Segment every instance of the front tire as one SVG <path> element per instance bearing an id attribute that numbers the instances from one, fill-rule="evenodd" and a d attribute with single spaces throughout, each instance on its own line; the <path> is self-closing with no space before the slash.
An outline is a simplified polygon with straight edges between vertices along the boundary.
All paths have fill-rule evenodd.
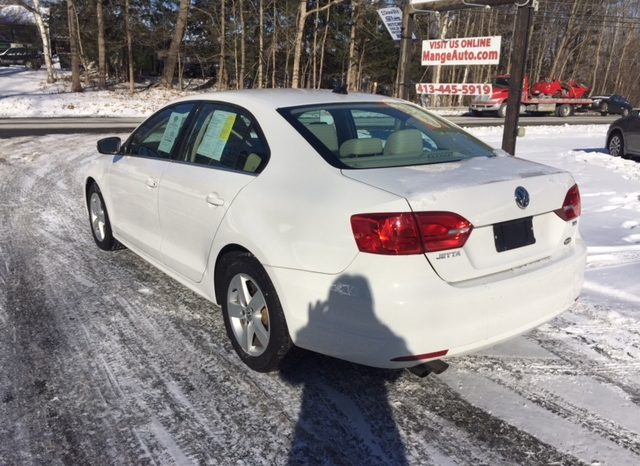
<path id="1" fill-rule="evenodd" d="M 93 183 L 89 188 L 87 194 L 87 202 L 89 214 L 89 219 L 94 240 L 97 246 L 101 249 L 107 251 L 111 251 L 117 249 L 119 244 L 113 236 L 108 213 L 100 190 L 97 184 Z"/>
<path id="2" fill-rule="evenodd" d="M 573 109 L 571 105 L 567 104 L 562 104 L 556 108 L 556 115 L 563 118 L 568 117 L 572 114 Z"/>
<path id="3" fill-rule="evenodd" d="M 507 109 L 507 105 L 506 103 L 502 103 L 497 112 L 499 118 L 504 118 L 506 117 Z"/>
<path id="4" fill-rule="evenodd" d="M 623 157 L 625 156 L 624 149 L 624 141 L 622 136 L 620 132 L 616 132 L 611 135 L 608 142 L 607 147 L 610 154 L 615 157 L 621 156 Z"/>
<path id="5" fill-rule="evenodd" d="M 225 327 L 234 349 L 243 362 L 252 369 L 259 372 L 269 372 L 277 370 L 293 346 L 291 340 L 281 304 L 269 276 L 259 262 L 250 253 L 232 253 L 223 257 L 219 265 L 221 269 L 221 303 Z"/>

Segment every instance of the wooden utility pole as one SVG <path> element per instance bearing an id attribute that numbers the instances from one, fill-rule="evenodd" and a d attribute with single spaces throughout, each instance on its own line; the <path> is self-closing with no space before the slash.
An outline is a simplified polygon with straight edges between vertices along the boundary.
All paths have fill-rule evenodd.
<path id="1" fill-rule="evenodd" d="M 395 88 L 395 96 L 402 99 L 407 99 L 408 97 L 407 68 L 410 62 L 411 43 L 413 32 L 412 28 L 413 22 L 413 11 L 410 0 L 404 0 L 403 11 L 403 16 L 401 34 L 400 53 L 398 70 Z"/>
<path id="2" fill-rule="evenodd" d="M 526 5 L 518 7 L 512 50 L 510 86 L 503 134 L 502 149 L 510 154 L 515 155 L 516 140 L 518 131 L 518 125 L 524 78 L 530 31 L 536 0 L 529 0 Z"/>

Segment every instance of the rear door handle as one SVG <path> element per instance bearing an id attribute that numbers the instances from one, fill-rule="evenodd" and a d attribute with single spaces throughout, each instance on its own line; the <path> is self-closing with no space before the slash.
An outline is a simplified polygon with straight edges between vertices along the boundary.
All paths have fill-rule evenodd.
<path id="1" fill-rule="evenodd" d="M 211 193 L 207 195 L 206 199 L 207 203 L 208 203 L 215 206 L 223 206 L 224 204 L 224 199 L 220 198 L 217 193 Z"/>
<path id="2" fill-rule="evenodd" d="M 158 184 L 158 180 L 156 178 L 150 177 L 146 179 L 146 185 L 150 188 L 154 189 L 157 188 Z"/>

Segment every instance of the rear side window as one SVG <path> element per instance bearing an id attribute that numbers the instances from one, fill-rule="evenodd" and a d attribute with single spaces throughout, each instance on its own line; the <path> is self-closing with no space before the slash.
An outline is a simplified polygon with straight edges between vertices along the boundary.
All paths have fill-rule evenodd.
<path id="1" fill-rule="evenodd" d="M 199 111 L 195 122 L 188 138 L 184 157 L 184 161 L 196 164 L 229 169 L 251 173 L 259 173 L 264 167 L 268 158 L 268 148 L 252 116 L 238 108 L 217 104 L 205 104 Z"/>
<path id="2" fill-rule="evenodd" d="M 495 155 L 491 148 L 464 131 L 412 105 L 399 102 L 362 103 L 348 104 L 331 104 L 308 107 L 285 108 L 279 110 L 288 120 L 330 164 L 340 168 L 376 168 L 430 164 L 455 161 L 478 156 L 488 157 Z"/>

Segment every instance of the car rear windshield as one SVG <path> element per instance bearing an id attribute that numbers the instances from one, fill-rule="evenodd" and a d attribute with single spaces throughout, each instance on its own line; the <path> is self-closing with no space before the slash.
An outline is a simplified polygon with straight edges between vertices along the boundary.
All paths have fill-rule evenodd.
<path id="1" fill-rule="evenodd" d="M 339 168 L 356 169 L 393 167 L 430 164 L 457 161 L 473 157 L 490 157 L 495 155 L 492 148 L 455 126 L 413 105 L 400 102 L 359 102 L 348 104 L 335 104 L 313 105 L 278 109 L 282 114 L 330 164 Z"/>

